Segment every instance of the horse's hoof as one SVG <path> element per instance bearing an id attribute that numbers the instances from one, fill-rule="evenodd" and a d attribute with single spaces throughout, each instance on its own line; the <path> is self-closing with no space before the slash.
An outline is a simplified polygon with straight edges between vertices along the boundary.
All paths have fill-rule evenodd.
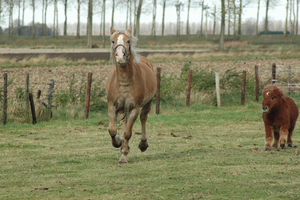
<path id="1" fill-rule="evenodd" d="M 293 147 L 292 144 L 288 144 L 288 147 Z"/>
<path id="2" fill-rule="evenodd" d="M 120 161 L 119 160 L 118 165 L 124 165 L 128 163 L 127 161 Z"/>
<path id="3" fill-rule="evenodd" d="M 122 143 L 122 140 L 119 138 L 115 136 L 113 137 L 112 138 L 112 145 L 116 148 L 117 148 L 121 147 Z"/>
<path id="4" fill-rule="evenodd" d="M 266 147 L 265 150 L 266 151 L 271 151 L 271 148 Z"/>
<path id="5" fill-rule="evenodd" d="M 282 150 L 285 146 L 285 144 L 280 144 L 280 148 L 281 146 Z"/>
<path id="6" fill-rule="evenodd" d="M 148 141 L 141 141 L 139 144 L 139 148 L 141 151 L 142 152 L 146 151 L 149 146 L 147 142 Z"/>

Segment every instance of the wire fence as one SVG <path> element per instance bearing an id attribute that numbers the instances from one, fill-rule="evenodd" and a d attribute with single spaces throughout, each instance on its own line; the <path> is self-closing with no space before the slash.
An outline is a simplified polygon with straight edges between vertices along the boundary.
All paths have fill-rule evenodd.
<path id="1" fill-rule="evenodd" d="M 11 119 L 20 118 L 20 122 L 33 122 L 33 119 L 29 119 L 35 110 L 38 120 L 36 121 L 41 121 L 52 116 L 53 112 L 58 112 L 59 107 L 69 110 L 73 109 L 83 113 L 87 119 L 89 110 L 93 110 L 98 111 L 102 109 L 106 109 L 106 103 L 104 86 L 106 78 L 110 69 L 109 64 L 100 70 L 98 66 L 83 66 L 75 67 L 67 66 L 63 69 L 59 69 L 54 67 L 32 68 L 23 68 L 18 70 L 14 69 L 3 69 L 4 78 L 0 79 L 0 83 L 3 87 L 0 96 L 2 100 L 1 109 L 3 123 Z M 261 101 L 261 92 L 264 87 L 269 84 L 275 84 L 284 89 L 286 93 L 294 98 L 300 99 L 300 63 L 293 63 L 285 64 L 276 58 L 277 64 L 270 62 L 269 66 L 263 68 L 257 65 L 247 66 L 247 70 L 236 70 L 235 66 L 220 73 L 215 69 L 192 69 L 191 64 L 184 64 L 180 70 L 180 73 L 175 74 L 167 72 L 160 68 L 156 69 L 157 81 L 157 94 L 153 97 L 156 104 L 156 113 L 159 114 L 161 105 L 179 106 L 183 106 L 207 104 L 217 106 L 242 105 L 248 102 L 254 102 Z M 29 100 L 29 92 L 32 96 L 33 102 L 35 105 L 34 111 L 28 108 L 26 101 Z M 49 80 L 53 80 L 53 91 L 49 92 Z M 89 83 L 88 73 L 93 73 Z M 28 83 L 24 83 L 28 75 Z M 49 106 L 49 97 L 52 101 Z M 215 86 L 218 81 L 219 86 Z M 219 77 L 217 81 L 217 72 Z M 54 108 L 54 111 L 48 111 Z M 248 65 L 245 61 L 244 65 Z"/>

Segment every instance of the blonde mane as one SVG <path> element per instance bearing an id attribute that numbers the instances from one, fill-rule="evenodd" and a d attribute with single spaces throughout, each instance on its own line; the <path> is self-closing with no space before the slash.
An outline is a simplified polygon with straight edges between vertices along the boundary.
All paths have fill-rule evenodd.
<path id="1" fill-rule="evenodd" d="M 138 39 L 138 38 L 132 35 L 129 31 L 125 30 L 117 30 L 110 36 L 110 40 L 112 41 L 114 37 L 118 34 L 124 34 L 129 38 L 130 42 L 130 48 L 131 54 L 133 61 L 137 63 L 140 62 L 140 59 L 138 54 L 137 54 L 135 46 L 136 46 Z M 113 54 L 113 44 L 111 43 L 110 59 L 113 64 L 115 64 L 115 60 Z"/>

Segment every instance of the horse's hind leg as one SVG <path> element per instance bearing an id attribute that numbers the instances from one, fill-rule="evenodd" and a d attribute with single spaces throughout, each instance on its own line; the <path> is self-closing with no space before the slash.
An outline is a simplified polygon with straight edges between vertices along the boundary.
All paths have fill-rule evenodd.
<path id="1" fill-rule="evenodd" d="M 143 152 L 147 150 L 148 146 L 147 138 L 148 139 L 146 132 L 146 123 L 148 115 L 149 111 L 150 113 L 152 101 L 151 99 L 142 109 L 141 111 L 140 118 L 142 130 L 142 134 L 140 143 L 139 144 L 139 149 Z"/>
<path id="2" fill-rule="evenodd" d="M 291 127 L 289 130 L 289 132 L 287 142 L 288 147 L 292 147 L 293 145 L 292 138 L 294 127 Z"/>
<path id="3" fill-rule="evenodd" d="M 108 108 L 109 124 L 109 128 L 108 130 L 110 135 L 112 139 L 112 145 L 117 148 L 118 148 L 122 145 L 122 141 L 117 136 L 117 130 L 116 126 L 117 114 L 115 107 L 109 103 Z"/>

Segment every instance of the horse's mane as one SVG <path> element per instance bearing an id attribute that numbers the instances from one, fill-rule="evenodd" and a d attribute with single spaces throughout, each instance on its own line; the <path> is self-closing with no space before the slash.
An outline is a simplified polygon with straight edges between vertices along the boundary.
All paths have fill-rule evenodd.
<path id="1" fill-rule="evenodd" d="M 137 43 L 138 39 L 138 38 L 132 35 L 133 34 L 126 30 L 117 30 L 110 36 L 110 40 L 112 41 L 114 37 L 118 34 L 124 34 L 129 37 L 130 43 L 130 48 L 131 54 L 133 61 L 137 63 L 141 61 L 140 60 L 139 56 L 136 51 L 136 47 L 135 47 Z M 114 52 L 113 51 L 113 45 L 111 42 L 111 46 L 110 59 L 113 64 L 115 64 L 115 61 L 114 56 L 112 56 Z"/>
<path id="2" fill-rule="evenodd" d="M 268 92 L 273 91 L 279 96 L 282 98 L 284 98 L 285 95 L 283 90 L 280 88 L 279 88 L 275 85 L 267 85 L 263 90 L 263 95 L 264 95 Z"/>

